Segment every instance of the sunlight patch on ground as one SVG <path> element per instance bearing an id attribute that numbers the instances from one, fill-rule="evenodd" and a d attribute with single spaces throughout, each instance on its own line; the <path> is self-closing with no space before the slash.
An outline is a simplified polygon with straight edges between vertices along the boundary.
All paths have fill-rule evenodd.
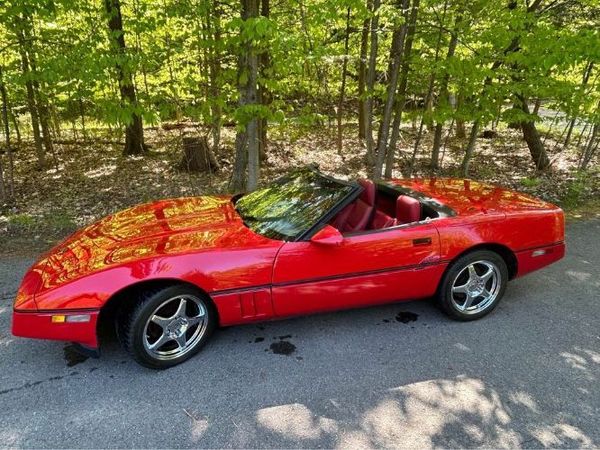
<path id="1" fill-rule="evenodd" d="M 258 410 L 256 414 L 257 421 L 261 426 L 278 433 L 298 439 L 317 439 L 321 438 L 323 434 L 329 434 L 334 433 L 337 429 L 337 422 L 328 418 L 316 416 L 305 406 L 301 404 L 295 403 L 291 404 L 278 406 Z"/>
<path id="2" fill-rule="evenodd" d="M 578 428 L 568 424 L 561 423 L 550 426 L 541 427 L 537 430 L 533 430 L 532 433 L 544 446 L 548 447 L 563 446 L 566 442 L 570 448 L 593 448 L 594 446 L 593 442 Z"/>
<path id="3" fill-rule="evenodd" d="M 110 165 L 104 165 L 96 169 L 91 170 L 86 172 L 84 172 L 84 175 L 89 178 L 96 178 L 104 176 L 109 176 L 114 173 L 114 172 L 117 168 L 117 165 L 113 164 L 108 164 Z"/>

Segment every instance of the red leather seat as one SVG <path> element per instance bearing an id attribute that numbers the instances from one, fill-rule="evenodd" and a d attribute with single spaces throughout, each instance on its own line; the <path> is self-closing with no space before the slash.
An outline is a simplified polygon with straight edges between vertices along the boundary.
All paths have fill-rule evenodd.
<path id="1" fill-rule="evenodd" d="M 375 203 L 375 193 L 376 189 L 374 183 L 369 180 L 357 180 L 362 187 L 363 191 L 357 200 L 352 203 L 339 213 L 332 225 L 341 232 L 351 232 L 364 230 L 367 226 L 374 213 Z"/>
<path id="2" fill-rule="evenodd" d="M 373 218 L 372 223 L 370 228 L 374 230 L 392 227 L 396 225 L 396 219 L 389 216 L 380 210 L 376 210 L 375 214 Z"/>
<path id="3" fill-rule="evenodd" d="M 421 217 L 421 206 L 420 202 L 416 199 L 412 197 L 405 195 L 400 195 L 396 202 L 396 216 L 397 224 L 403 224 L 415 222 L 419 221 Z"/>

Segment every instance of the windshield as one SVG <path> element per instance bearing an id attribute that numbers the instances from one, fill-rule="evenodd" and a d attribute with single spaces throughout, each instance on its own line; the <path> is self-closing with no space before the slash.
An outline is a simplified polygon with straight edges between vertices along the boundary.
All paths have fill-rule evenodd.
<path id="1" fill-rule="evenodd" d="M 263 188 L 250 193 L 239 199 L 236 204 L 236 209 L 248 227 L 257 233 L 272 239 L 286 240 L 296 240 L 308 231 L 326 215 L 332 209 L 358 188 L 327 177 L 312 169 L 302 169 L 293 172 Z"/>

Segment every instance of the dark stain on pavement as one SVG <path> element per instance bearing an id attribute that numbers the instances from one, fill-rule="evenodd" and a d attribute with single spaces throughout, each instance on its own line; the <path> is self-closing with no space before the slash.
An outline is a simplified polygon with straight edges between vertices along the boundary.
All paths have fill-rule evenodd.
<path id="1" fill-rule="evenodd" d="M 291 343 L 287 341 L 281 340 L 282 341 L 272 343 L 270 346 L 271 351 L 275 354 L 285 355 L 288 356 L 292 354 L 296 350 L 296 346 Z"/>
<path id="2" fill-rule="evenodd" d="M 396 321 L 403 323 L 407 323 L 417 321 L 418 317 L 418 314 L 406 311 L 400 311 L 396 316 Z"/>
<path id="3" fill-rule="evenodd" d="M 66 345 L 64 348 L 64 358 L 66 362 L 68 367 L 72 367 L 85 361 L 88 359 L 88 356 L 84 355 L 78 351 L 73 345 Z"/>
<path id="4" fill-rule="evenodd" d="M 254 343 L 258 343 L 264 341 L 264 337 L 256 337 L 254 341 Z"/>

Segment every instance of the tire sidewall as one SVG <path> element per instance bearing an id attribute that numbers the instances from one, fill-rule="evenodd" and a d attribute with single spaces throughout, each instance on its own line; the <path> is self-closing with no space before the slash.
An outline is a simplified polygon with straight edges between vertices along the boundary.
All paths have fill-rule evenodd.
<path id="1" fill-rule="evenodd" d="M 504 295 L 507 286 L 509 275 L 507 266 L 503 258 L 495 252 L 487 250 L 477 250 L 462 256 L 451 264 L 446 272 L 440 285 L 438 296 L 442 307 L 445 312 L 453 318 L 462 321 L 469 321 L 478 319 L 492 312 L 496 307 Z M 474 262 L 481 260 L 492 262 L 498 269 L 500 273 L 500 289 L 494 301 L 484 310 L 474 314 L 467 314 L 457 309 L 452 300 L 452 285 L 455 279 L 458 275 L 465 267 Z"/>

